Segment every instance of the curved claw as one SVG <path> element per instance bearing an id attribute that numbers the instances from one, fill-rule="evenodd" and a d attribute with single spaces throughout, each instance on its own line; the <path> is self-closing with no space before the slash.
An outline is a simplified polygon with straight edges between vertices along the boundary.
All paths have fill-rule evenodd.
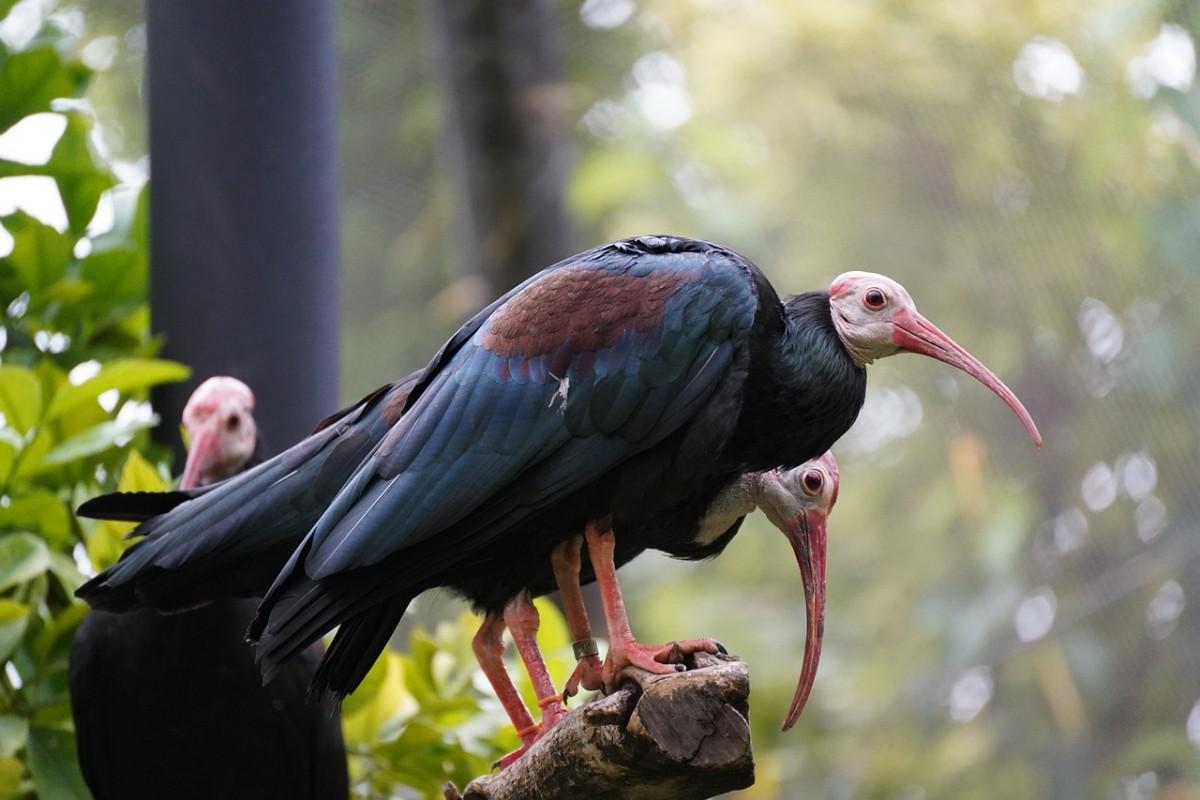
<path id="1" fill-rule="evenodd" d="M 543 734 L 545 729 L 541 723 L 535 723 L 529 727 L 517 732 L 522 744 L 519 748 L 503 756 L 490 765 L 493 770 L 503 770 L 521 758 Z"/>
<path id="2" fill-rule="evenodd" d="M 528 750 L 531 745 L 523 744 L 521 747 L 503 756 L 491 765 L 491 769 L 502 771 L 522 757 Z"/>
<path id="3" fill-rule="evenodd" d="M 615 689 L 621 674 L 626 668 L 634 667 L 653 674 L 670 674 L 686 671 L 686 667 L 682 662 L 684 656 L 698 652 L 717 653 L 721 649 L 715 640 L 705 637 L 675 641 L 665 645 L 642 645 L 631 639 L 624 642 L 612 642 L 604 662 L 602 674 L 605 692 L 610 693 Z"/>
<path id="4" fill-rule="evenodd" d="M 589 691 L 595 691 L 601 689 L 604 685 L 602 676 L 603 666 L 598 656 L 592 655 L 580 659 L 571 675 L 566 682 L 562 695 L 563 703 L 578 693 L 580 687 Z"/>

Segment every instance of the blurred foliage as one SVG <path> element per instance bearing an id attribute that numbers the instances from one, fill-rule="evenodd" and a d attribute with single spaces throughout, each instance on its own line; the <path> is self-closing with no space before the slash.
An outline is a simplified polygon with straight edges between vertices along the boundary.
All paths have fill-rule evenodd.
<path id="1" fill-rule="evenodd" d="M 92 72 L 76 58 L 76 38 L 51 20 L 16 45 L 7 37 L 0 49 L 0 135 L 30 123 L 33 114 L 47 131 L 47 114 L 58 118 L 61 131 L 45 159 L 31 162 L 0 157 L 0 185 L 34 187 L 33 181 L 51 182 L 62 204 L 62 225 L 58 228 L 18 208 L 0 214 L 0 308 L 0 597 L 0 797 L 87 798 L 77 766 L 67 688 L 67 660 L 73 633 L 87 609 L 71 595 L 86 576 L 117 558 L 127 526 L 81 523 L 71 511 L 83 499 L 112 488 L 162 488 L 166 483 L 153 465 L 138 453 L 149 444 L 143 431 L 158 422 L 144 398 L 150 386 L 187 377 L 186 367 L 152 358 L 158 346 L 148 332 L 145 206 L 136 187 L 122 186 L 94 144 L 92 113 L 82 97 Z"/>
<path id="2" fill-rule="evenodd" d="M 558 10 L 577 168 L 569 192 L 584 246 L 622 236 L 666 230 L 720 240 L 755 259 L 783 291 L 822 286 L 844 268 L 877 269 L 904 282 L 926 314 L 987 362 L 1027 401 L 1047 441 L 1035 452 L 997 400 L 939 365 L 901 357 L 875 365 L 861 422 L 838 446 L 844 490 L 831 522 L 827 643 L 813 698 L 796 731 L 778 734 L 802 650 L 802 593 L 786 543 L 755 517 L 720 560 L 694 566 L 644 557 L 623 571 L 636 632 L 648 640 L 703 633 L 718 637 L 752 664 L 758 784 L 744 795 L 753 798 L 1196 797 L 1200 792 L 1200 503 L 1194 490 L 1200 469 L 1200 328 L 1191 300 L 1200 299 L 1200 92 L 1194 80 L 1200 9 L 1193 0 L 1070 0 L 794 3 L 787 0 L 562 0 Z M 448 177 L 436 67 L 424 4 L 342 0 L 342 86 L 344 396 L 349 400 L 419 365 L 480 299 L 470 289 L 471 265 L 456 262 L 456 191 Z M 105 134 L 136 156 L 143 33 L 137 3 L 91 1 L 85 12 L 115 40 L 100 117 Z M 385 710 L 353 735 L 360 794 L 412 781 L 425 791 L 471 757 L 475 767 L 516 742 L 462 743 L 447 763 L 419 777 L 395 749 L 380 764 L 397 775 L 374 788 L 365 783 L 367 751 L 400 734 L 383 720 L 414 713 L 395 691 L 375 696 Z M 0 756 L 13 729 L 0 721 Z"/>
<path id="3" fill-rule="evenodd" d="M 802 591 L 784 540 L 755 518 L 720 560 L 680 565 L 647 555 L 623 571 L 636 632 L 649 640 L 712 634 L 748 659 L 753 669 L 757 797 L 1186 797 L 1200 794 L 1200 506 L 1194 488 L 1200 469 L 1200 332 L 1191 300 L 1200 299 L 1200 92 L 1194 80 L 1200 5 L 1176 0 L 1075 0 L 793 3 L 786 0 L 573 0 L 557 3 L 568 75 L 561 87 L 573 118 L 576 171 L 568 193 L 586 246 L 622 236 L 667 230 L 722 241 L 755 259 L 783 292 L 827 285 L 836 273 L 856 267 L 888 273 L 909 287 L 924 312 L 995 369 L 1027 402 L 1047 439 L 1036 452 L 997 400 L 940 365 L 900 357 L 875 365 L 861 423 L 839 445 L 844 491 L 831 523 L 827 649 L 810 706 L 796 731 L 778 733 L 802 653 Z M 433 47 L 421 5 L 350 0 L 342 12 L 346 262 L 344 392 L 356 397 L 387 374 L 417 367 L 478 300 L 459 289 L 471 265 L 455 263 L 455 192 L 444 169 Z M 397 113 L 377 114 L 381 98 Z"/>
<path id="4" fill-rule="evenodd" d="M 390 649 L 372 668 L 360 687 L 343 704 L 343 729 L 349 757 L 353 797 L 384 798 L 415 795 L 425 798 L 441 798 L 443 784 L 453 780 L 461 790 L 475 776 L 488 773 L 493 762 L 519 745 L 519 741 L 475 661 L 471 644 L 479 619 L 465 610 L 457 618 L 439 623 L 431 634 L 419 625 L 411 632 L 405 654 Z M 543 620 L 538 638 L 555 681 L 560 686 L 569 675 L 574 662 L 564 618 L 553 604 L 541 598 L 535 602 Z M 525 671 L 513 662 L 508 668 L 531 709 L 536 707 L 536 698 Z"/>

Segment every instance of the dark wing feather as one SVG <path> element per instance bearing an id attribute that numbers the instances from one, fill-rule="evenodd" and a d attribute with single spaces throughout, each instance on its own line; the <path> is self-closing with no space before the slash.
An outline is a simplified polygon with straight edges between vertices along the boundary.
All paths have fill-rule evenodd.
<path id="1" fill-rule="evenodd" d="M 401 554 L 426 542 L 436 543 L 436 558 L 424 547 L 408 578 L 415 581 L 484 546 L 544 508 L 578 490 L 680 429 L 730 376 L 730 363 L 744 355 L 757 306 L 752 265 L 728 251 L 701 243 L 693 250 L 647 253 L 604 247 L 539 274 L 476 318 L 441 351 L 423 377 L 423 390 L 389 434 L 343 487 L 271 589 L 253 629 L 267 674 L 290 652 L 383 597 L 369 597 L 378 583 L 329 580 L 402 558 Z M 400 580 L 382 591 L 403 593 L 406 585 Z"/>
<path id="2" fill-rule="evenodd" d="M 742 264 L 709 252 L 576 262 L 544 274 L 500 307 L 431 379 L 427 389 L 337 496 L 314 528 L 304 570 L 315 579 L 377 563 L 391 554 L 429 538 L 496 503 L 507 504 L 505 496 L 527 471 L 546 462 L 555 463 L 555 475 L 526 495 L 532 504 L 581 486 L 678 429 L 723 378 L 735 347 L 743 347 L 755 311 L 755 296 Z M 720 340 L 711 336 L 709 318 L 724 304 L 743 307 L 742 324 Z M 596 398 L 597 385 L 606 383 L 607 394 L 630 394 L 622 405 L 607 405 Z M 540 339 L 525 332 L 547 320 L 561 328 Z M 612 306 L 615 323 L 606 329 L 596 319 Z M 625 307 L 640 301 L 639 317 L 619 316 Z M 593 414 L 604 417 L 606 434 L 592 423 Z M 605 363 L 610 350 L 625 355 L 620 361 Z M 566 307 L 556 318 L 553 304 Z"/>
<path id="3" fill-rule="evenodd" d="M 196 490 L 178 490 L 162 492 L 118 492 L 96 497 L 84 502 L 76 511 L 77 515 L 85 518 L 137 522 L 142 522 L 166 513 L 182 503 L 198 496 L 204 489 Z"/>
<path id="4" fill-rule="evenodd" d="M 146 537 L 127 551 L 119 562 L 83 585 L 76 593 L 95 607 L 119 611 L 141 604 L 172 610 L 197 606 L 220 596 L 262 596 L 285 561 L 364 457 L 370 453 L 398 418 L 406 395 L 420 375 L 415 374 L 375 392 L 342 413 L 341 418 L 326 420 L 314 434 L 278 456 L 221 483 L 190 493 L 168 492 L 164 504 L 185 493 L 186 497 L 166 512 L 144 521 L 131 535 Z M 84 506 L 104 511 L 136 496 L 115 494 L 90 501 Z M 151 509 L 155 495 L 143 493 L 135 498 L 139 508 Z"/>

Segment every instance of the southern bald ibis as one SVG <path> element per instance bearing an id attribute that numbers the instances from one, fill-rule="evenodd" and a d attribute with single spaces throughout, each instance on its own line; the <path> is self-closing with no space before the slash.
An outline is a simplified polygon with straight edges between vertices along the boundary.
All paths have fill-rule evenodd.
<path id="1" fill-rule="evenodd" d="M 703 546 L 694 537 L 713 500 L 745 474 L 798 465 L 825 452 L 853 423 L 864 400 L 867 363 L 900 352 L 919 352 L 963 369 L 993 391 L 1018 415 L 1036 444 L 1041 439 L 1026 409 L 997 377 L 918 313 L 905 288 L 884 276 L 858 272 L 839 275 L 829 289 L 780 298 L 766 278 L 749 260 L 717 244 L 679 237 L 650 236 L 616 242 L 576 255 L 533 276 L 473 317 L 443 346 L 388 416 L 391 427 L 353 466 L 330 480 L 308 465 L 303 441 L 289 462 L 272 461 L 148 522 L 152 557 L 131 554 L 78 592 L 99 609 L 195 601 L 199 581 L 173 580 L 209 555 L 261 535 L 252 523 L 266 523 L 277 532 L 308 521 L 281 499 L 299 497 L 319 502 L 318 517 L 273 583 L 251 630 L 265 678 L 333 627 L 341 625 L 313 684 L 343 695 L 360 682 L 412 598 L 429 587 L 451 586 L 494 620 L 512 599 L 555 589 L 555 548 L 586 531 L 589 555 L 580 578 L 586 582 L 599 574 L 615 588 L 615 568 L 649 547 L 694 560 L 719 553 L 737 528 Z M 603 671 L 608 678 L 630 663 L 664 672 L 675 667 L 657 660 L 668 648 L 643 647 L 632 639 L 619 604 L 609 604 L 614 634 Z M 684 642 L 687 648 L 714 650 L 711 639 Z M 374 395 L 347 413 L 372 406 Z"/>
<path id="2" fill-rule="evenodd" d="M 167 616 L 148 608 L 121 615 L 95 610 L 79 626 L 71 651 L 69 681 L 81 769 L 95 798 L 259 798 L 277 796 L 319 799 L 348 797 L 348 780 L 339 720 L 327 704 L 307 704 L 304 692 L 318 665 L 321 652 L 308 648 L 265 688 L 243 636 L 258 603 L 226 599 L 193 611 Z M 244 383 L 229 377 L 213 377 L 201 384 L 189 399 L 182 419 L 191 441 L 179 493 L 186 496 L 204 485 L 240 472 L 250 462 L 257 445 L 253 394 Z M 109 498 L 130 517 L 141 516 L 146 494 Z"/>
<path id="3" fill-rule="evenodd" d="M 585 536 L 573 536 L 556 546 L 552 554 L 552 566 L 579 663 L 560 696 L 556 692 L 537 646 L 538 612 L 524 591 L 506 603 L 502 613 L 488 612 L 473 644 L 479 661 L 523 742 L 521 748 L 497 762 L 502 768 L 517 759 L 565 715 L 564 702 L 582 686 L 589 689 L 612 688 L 617 678 L 599 661 L 581 591 L 582 547 Z M 733 538 L 747 515 L 759 508 L 787 538 L 800 566 L 805 593 L 806 639 L 800 678 L 783 725 L 785 732 L 795 724 L 809 696 L 819 663 L 824 625 L 826 570 L 826 521 L 839 495 L 839 472 L 832 452 L 792 469 L 745 474 L 720 491 L 704 512 L 691 539 L 694 548 L 714 556 Z M 600 587 L 610 636 L 625 638 L 644 660 L 639 666 L 657 671 L 686 651 L 722 647 L 714 641 L 676 642 L 662 647 L 646 648 L 633 642 L 614 570 L 601 570 L 594 576 Z M 507 624 L 544 709 L 540 724 L 534 722 L 503 666 L 501 634 Z M 588 536 L 589 551 L 595 538 Z"/>

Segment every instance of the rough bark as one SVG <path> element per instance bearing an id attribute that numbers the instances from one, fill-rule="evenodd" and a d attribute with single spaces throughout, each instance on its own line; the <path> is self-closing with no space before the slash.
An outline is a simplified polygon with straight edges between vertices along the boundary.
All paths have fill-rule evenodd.
<path id="1" fill-rule="evenodd" d="M 754 778 L 748 718 L 749 676 L 745 663 L 730 656 L 713 656 L 697 653 L 689 671 L 659 676 L 637 671 L 613 694 L 576 709 L 511 767 L 500 773 L 474 779 L 461 793 L 452 785 L 446 785 L 446 800 L 548 800 L 552 798 L 585 797 L 594 800 L 698 800 L 752 785 Z"/>

